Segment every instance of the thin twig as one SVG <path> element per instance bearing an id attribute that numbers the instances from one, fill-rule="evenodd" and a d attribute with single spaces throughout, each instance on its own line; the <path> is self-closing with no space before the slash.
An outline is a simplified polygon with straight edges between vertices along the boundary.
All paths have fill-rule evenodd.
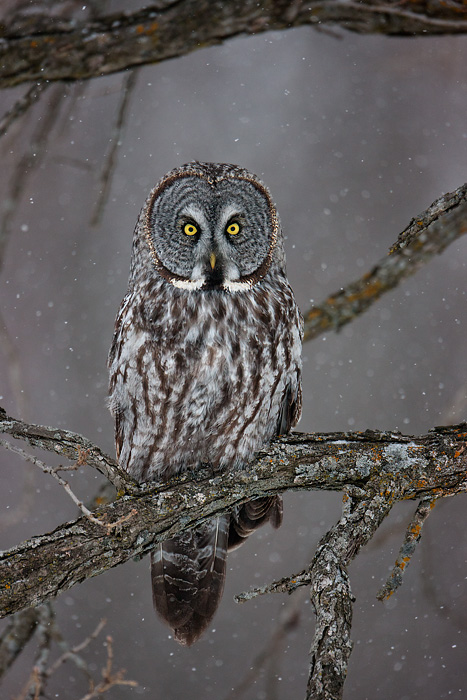
<path id="1" fill-rule="evenodd" d="M 50 475 L 57 480 L 80 510 L 85 517 L 95 524 L 107 528 L 108 524 L 93 515 L 91 512 L 74 493 L 67 481 L 60 477 L 58 473 L 61 467 L 53 468 L 47 465 L 38 458 L 26 452 L 22 449 L 0 438 L 0 445 L 6 449 L 12 451 L 23 459 L 36 465 L 46 474 Z M 77 468 L 74 464 L 70 469 Z"/>
<path id="2" fill-rule="evenodd" d="M 383 587 L 380 590 L 377 595 L 378 600 L 386 600 L 402 585 L 404 572 L 411 560 L 417 544 L 421 538 L 422 528 L 425 522 L 435 505 L 436 499 L 425 499 L 420 501 L 413 517 L 406 531 L 405 537 L 392 571 Z"/>
<path id="3" fill-rule="evenodd" d="M 114 687 L 119 686 L 137 687 L 138 683 L 133 680 L 128 680 L 124 679 L 125 670 L 121 669 L 119 671 L 113 672 L 113 640 L 111 636 L 107 636 L 106 640 L 107 652 L 107 659 L 106 664 L 102 671 L 103 680 L 95 686 L 92 686 L 90 692 L 85 695 L 79 700 L 92 700 L 107 692 Z"/>
<path id="4" fill-rule="evenodd" d="M 7 416 L 5 411 L 0 407 L 0 433 L 6 433 L 19 440 L 26 440 L 31 446 L 58 454 L 76 462 L 83 458 L 83 454 L 86 454 L 85 462 L 87 466 L 96 469 L 109 481 L 115 486 L 118 492 L 139 493 L 140 489 L 136 483 L 125 471 L 121 469 L 116 461 L 104 453 L 101 449 L 79 434 L 61 429 L 31 424 Z"/>
<path id="5" fill-rule="evenodd" d="M 122 132 L 125 125 L 126 117 L 131 95 L 136 84 L 138 69 L 133 69 L 125 76 L 121 90 L 121 102 L 117 114 L 117 118 L 110 137 L 111 147 L 103 167 L 100 178 L 100 194 L 97 200 L 91 220 L 91 225 L 95 226 L 100 223 L 104 209 L 108 199 L 112 177 L 116 165 L 117 155 L 117 150 L 121 143 Z"/>
<path id="6" fill-rule="evenodd" d="M 80 643 L 71 648 L 66 651 L 46 670 L 45 675 L 48 678 L 64 663 L 70 659 L 76 663 L 80 670 L 84 670 L 86 666 L 78 655 L 82 651 L 94 640 L 96 639 L 106 624 L 106 620 L 102 618 L 93 632 Z"/>
<path id="7" fill-rule="evenodd" d="M 0 679 L 12 665 L 34 633 L 38 620 L 38 608 L 29 608 L 14 615 L 0 637 Z"/>
<path id="8" fill-rule="evenodd" d="M 79 670 L 86 675 L 89 685 L 89 692 L 80 700 L 91 700 L 107 692 L 112 688 L 118 686 L 136 687 L 138 682 L 124 679 L 125 670 L 113 671 L 113 656 L 112 639 L 109 635 L 106 639 L 107 655 L 105 666 L 102 670 L 102 681 L 95 683 L 88 670 L 87 662 L 79 655 L 86 647 L 98 637 L 106 623 L 105 619 L 101 620 L 92 633 L 81 642 L 70 649 L 62 636 L 56 622 L 53 609 L 50 604 L 42 605 L 27 613 L 34 613 L 34 625 L 38 642 L 35 662 L 28 679 L 19 695 L 14 700 L 38 700 L 46 695 L 46 686 L 59 667 L 68 661 L 73 661 Z M 53 664 L 46 666 L 51 653 L 52 642 L 56 642 L 65 650 Z M 26 616 L 23 612 L 14 618 L 17 619 Z"/>
<path id="9" fill-rule="evenodd" d="M 269 584 L 236 594 L 234 597 L 235 602 L 240 603 L 244 603 L 257 597 L 272 593 L 292 593 L 300 587 L 310 585 L 311 579 L 309 569 L 306 569 L 299 573 L 291 575 L 272 582 Z"/>
<path id="10" fill-rule="evenodd" d="M 37 81 L 29 87 L 29 88 L 4 115 L 0 120 L 0 138 L 5 135 L 12 124 L 28 111 L 31 106 L 36 103 L 41 95 L 50 85 L 50 83 L 46 81 Z"/>
<path id="11" fill-rule="evenodd" d="M 52 90 L 50 100 L 45 110 L 45 114 L 34 133 L 26 153 L 20 158 L 13 173 L 10 178 L 10 191 L 3 208 L 0 224 L 0 271 L 3 264 L 5 251 L 12 220 L 17 208 L 18 203 L 23 193 L 26 181 L 33 171 L 39 167 L 47 149 L 47 144 L 60 111 L 59 107 L 62 99 L 68 88 L 65 84 L 59 84 Z"/>

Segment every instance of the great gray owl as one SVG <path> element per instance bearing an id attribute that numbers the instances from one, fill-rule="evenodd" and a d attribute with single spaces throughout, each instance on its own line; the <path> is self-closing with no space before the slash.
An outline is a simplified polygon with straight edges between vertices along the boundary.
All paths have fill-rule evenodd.
<path id="1" fill-rule="evenodd" d="M 110 407 L 115 419 L 117 456 L 121 465 L 139 482 L 168 477 L 206 465 L 215 470 L 238 470 L 249 463 L 257 451 L 275 436 L 287 433 L 301 413 L 301 317 L 286 276 L 283 240 L 278 215 L 268 190 L 256 176 L 234 165 L 194 162 L 169 172 L 150 193 L 135 228 L 128 292 L 120 306 L 109 356 L 110 380 Z M 152 553 L 151 566 L 154 606 L 181 644 L 192 644 L 209 624 L 223 594 L 227 551 L 243 542 L 248 535 L 268 520 L 277 528 L 282 521 L 282 500 L 279 496 L 259 498 L 163 543 Z"/>

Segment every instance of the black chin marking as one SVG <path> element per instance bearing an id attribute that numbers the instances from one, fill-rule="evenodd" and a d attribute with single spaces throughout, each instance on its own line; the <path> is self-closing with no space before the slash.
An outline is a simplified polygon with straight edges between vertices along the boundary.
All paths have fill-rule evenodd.
<path id="1" fill-rule="evenodd" d="M 224 275 L 222 270 L 220 266 L 213 269 L 209 269 L 205 276 L 205 280 L 203 285 L 203 289 L 207 290 L 214 289 L 220 289 L 224 283 Z"/>

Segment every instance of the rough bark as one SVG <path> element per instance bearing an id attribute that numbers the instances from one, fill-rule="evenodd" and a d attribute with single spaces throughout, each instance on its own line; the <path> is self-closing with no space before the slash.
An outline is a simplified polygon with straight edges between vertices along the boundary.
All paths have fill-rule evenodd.
<path id="1" fill-rule="evenodd" d="M 293 434 L 273 442 L 268 450 L 259 454 L 256 464 L 250 469 L 232 474 L 214 475 L 204 471 L 195 480 L 184 477 L 165 483 L 142 487 L 93 512 L 108 526 L 98 525 L 84 517 L 57 527 L 52 533 L 38 536 L 2 553 L 0 557 L 0 617 L 44 601 L 90 577 L 98 575 L 136 555 L 145 555 L 157 543 L 251 498 L 293 490 L 320 489 L 352 492 L 352 498 L 371 500 L 375 494 L 384 494 L 382 509 L 401 499 L 439 498 L 465 491 L 467 484 L 465 444 L 467 436 L 467 424 L 449 428 L 443 428 L 417 438 L 394 433 L 375 432 L 314 435 Z M 10 428 L 18 422 L 5 417 L 0 423 L 0 430 L 21 438 L 20 431 Z M 55 446 L 44 443 L 45 448 L 56 452 L 69 448 L 69 433 L 63 446 L 57 429 Z M 353 525 L 349 534 L 353 556 L 362 544 L 358 532 Z M 41 427 L 31 426 L 32 430 L 25 431 L 24 439 L 29 440 L 31 432 L 41 432 Z"/>
<path id="2" fill-rule="evenodd" d="M 300 0 L 275 0 L 224 2 L 217 0 L 168 0 L 155 3 L 141 10 L 104 16 L 86 22 L 56 16 L 52 13 L 31 17 L 7 17 L 0 29 L 0 87 L 10 87 L 30 80 L 78 80 L 91 78 L 184 55 L 196 49 L 216 45 L 234 37 L 307 25 L 315 27 L 336 26 L 355 32 L 405 36 L 425 36 L 439 34 L 461 34 L 467 32 L 467 9 L 464 2 L 453 0 L 449 3 L 417 1 L 408 3 L 397 0 L 356 2 L 340 0 L 315 0 L 305 3 Z"/>
<path id="3" fill-rule="evenodd" d="M 130 481 L 131 495 L 122 495 L 113 503 L 103 506 L 94 512 L 102 524 L 83 517 L 58 527 L 51 533 L 35 537 L 0 554 L 0 617 L 24 610 L 50 599 L 89 577 L 95 576 L 137 555 L 145 555 L 157 543 L 251 498 L 294 490 L 325 489 L 343 491 L 343 513 L 341 519 L 322 539 L 309 568 L 297 575 L 272 584 L 260 592 L 293 590 L 302 585 L 310 585 L 311 600 L 316 614 L 316 628 L 312 647 L 307 699 L 329 700 L 341 698 L 351 649 L 352 596 L 347 571 L 348 564 L 371 538 L 394 504 L 402 499 L 417 499 L 425 503 L 467 491 L 467 423 L 434 430 L 421 437 L 405 436 L 399 433 L 368 431 L 363 433 L 295 434 L 275 440 L 250 469 L 231 474 L 215 475 L 205 470 L 194 479 L 184 476 L 167 483 L 136 487 Z M 121 473 L 112 460 L 82 437 L 69 432 L 28 425 L 10 418 L 1 412 L 0 431 L 59 454 L 77 455 L 81 462 L 88 456 L 90 465 L 102 472 L 102 461 L 108 478 L 121 485 Z M 420 505 L 408 531 L 413 534 L 413 522 L 428 513 Z M 257 592 L 243 595 L 243 600 L 253 597 Z"/>

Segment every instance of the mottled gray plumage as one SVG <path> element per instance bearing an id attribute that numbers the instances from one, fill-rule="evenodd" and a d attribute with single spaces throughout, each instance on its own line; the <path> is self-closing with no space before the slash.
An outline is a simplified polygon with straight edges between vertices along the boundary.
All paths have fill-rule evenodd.
<path id="1" fill-rule="evenodd" d="M 121 465 L 139 481 L 170 477 L 206 464 L 217 470 L 236 470 L 249 463 L 257 451 L 275 436 L 286 433 L 298 420 L 301 408 L 301 317 L 286 277 L 283 239 L 276 210 L 267 188 L 254 175 L 234 165 L 195 162 L 170 172 L 153 189 L 143 207 L 135 230 L 128 292 L 121 304 L 109 357 L 110 379 L 110 408 L 115 417 L 117 454 Z M 281 497 L 260 498 L 162 544 L 151 556 L 154 606 L 182 644 L 192 644 L 209 624 L 221 598 L 224 584 L 227 550 L 239 545 L 252 531 L 268 520 L 277 528 L 283 518 Z"/>

